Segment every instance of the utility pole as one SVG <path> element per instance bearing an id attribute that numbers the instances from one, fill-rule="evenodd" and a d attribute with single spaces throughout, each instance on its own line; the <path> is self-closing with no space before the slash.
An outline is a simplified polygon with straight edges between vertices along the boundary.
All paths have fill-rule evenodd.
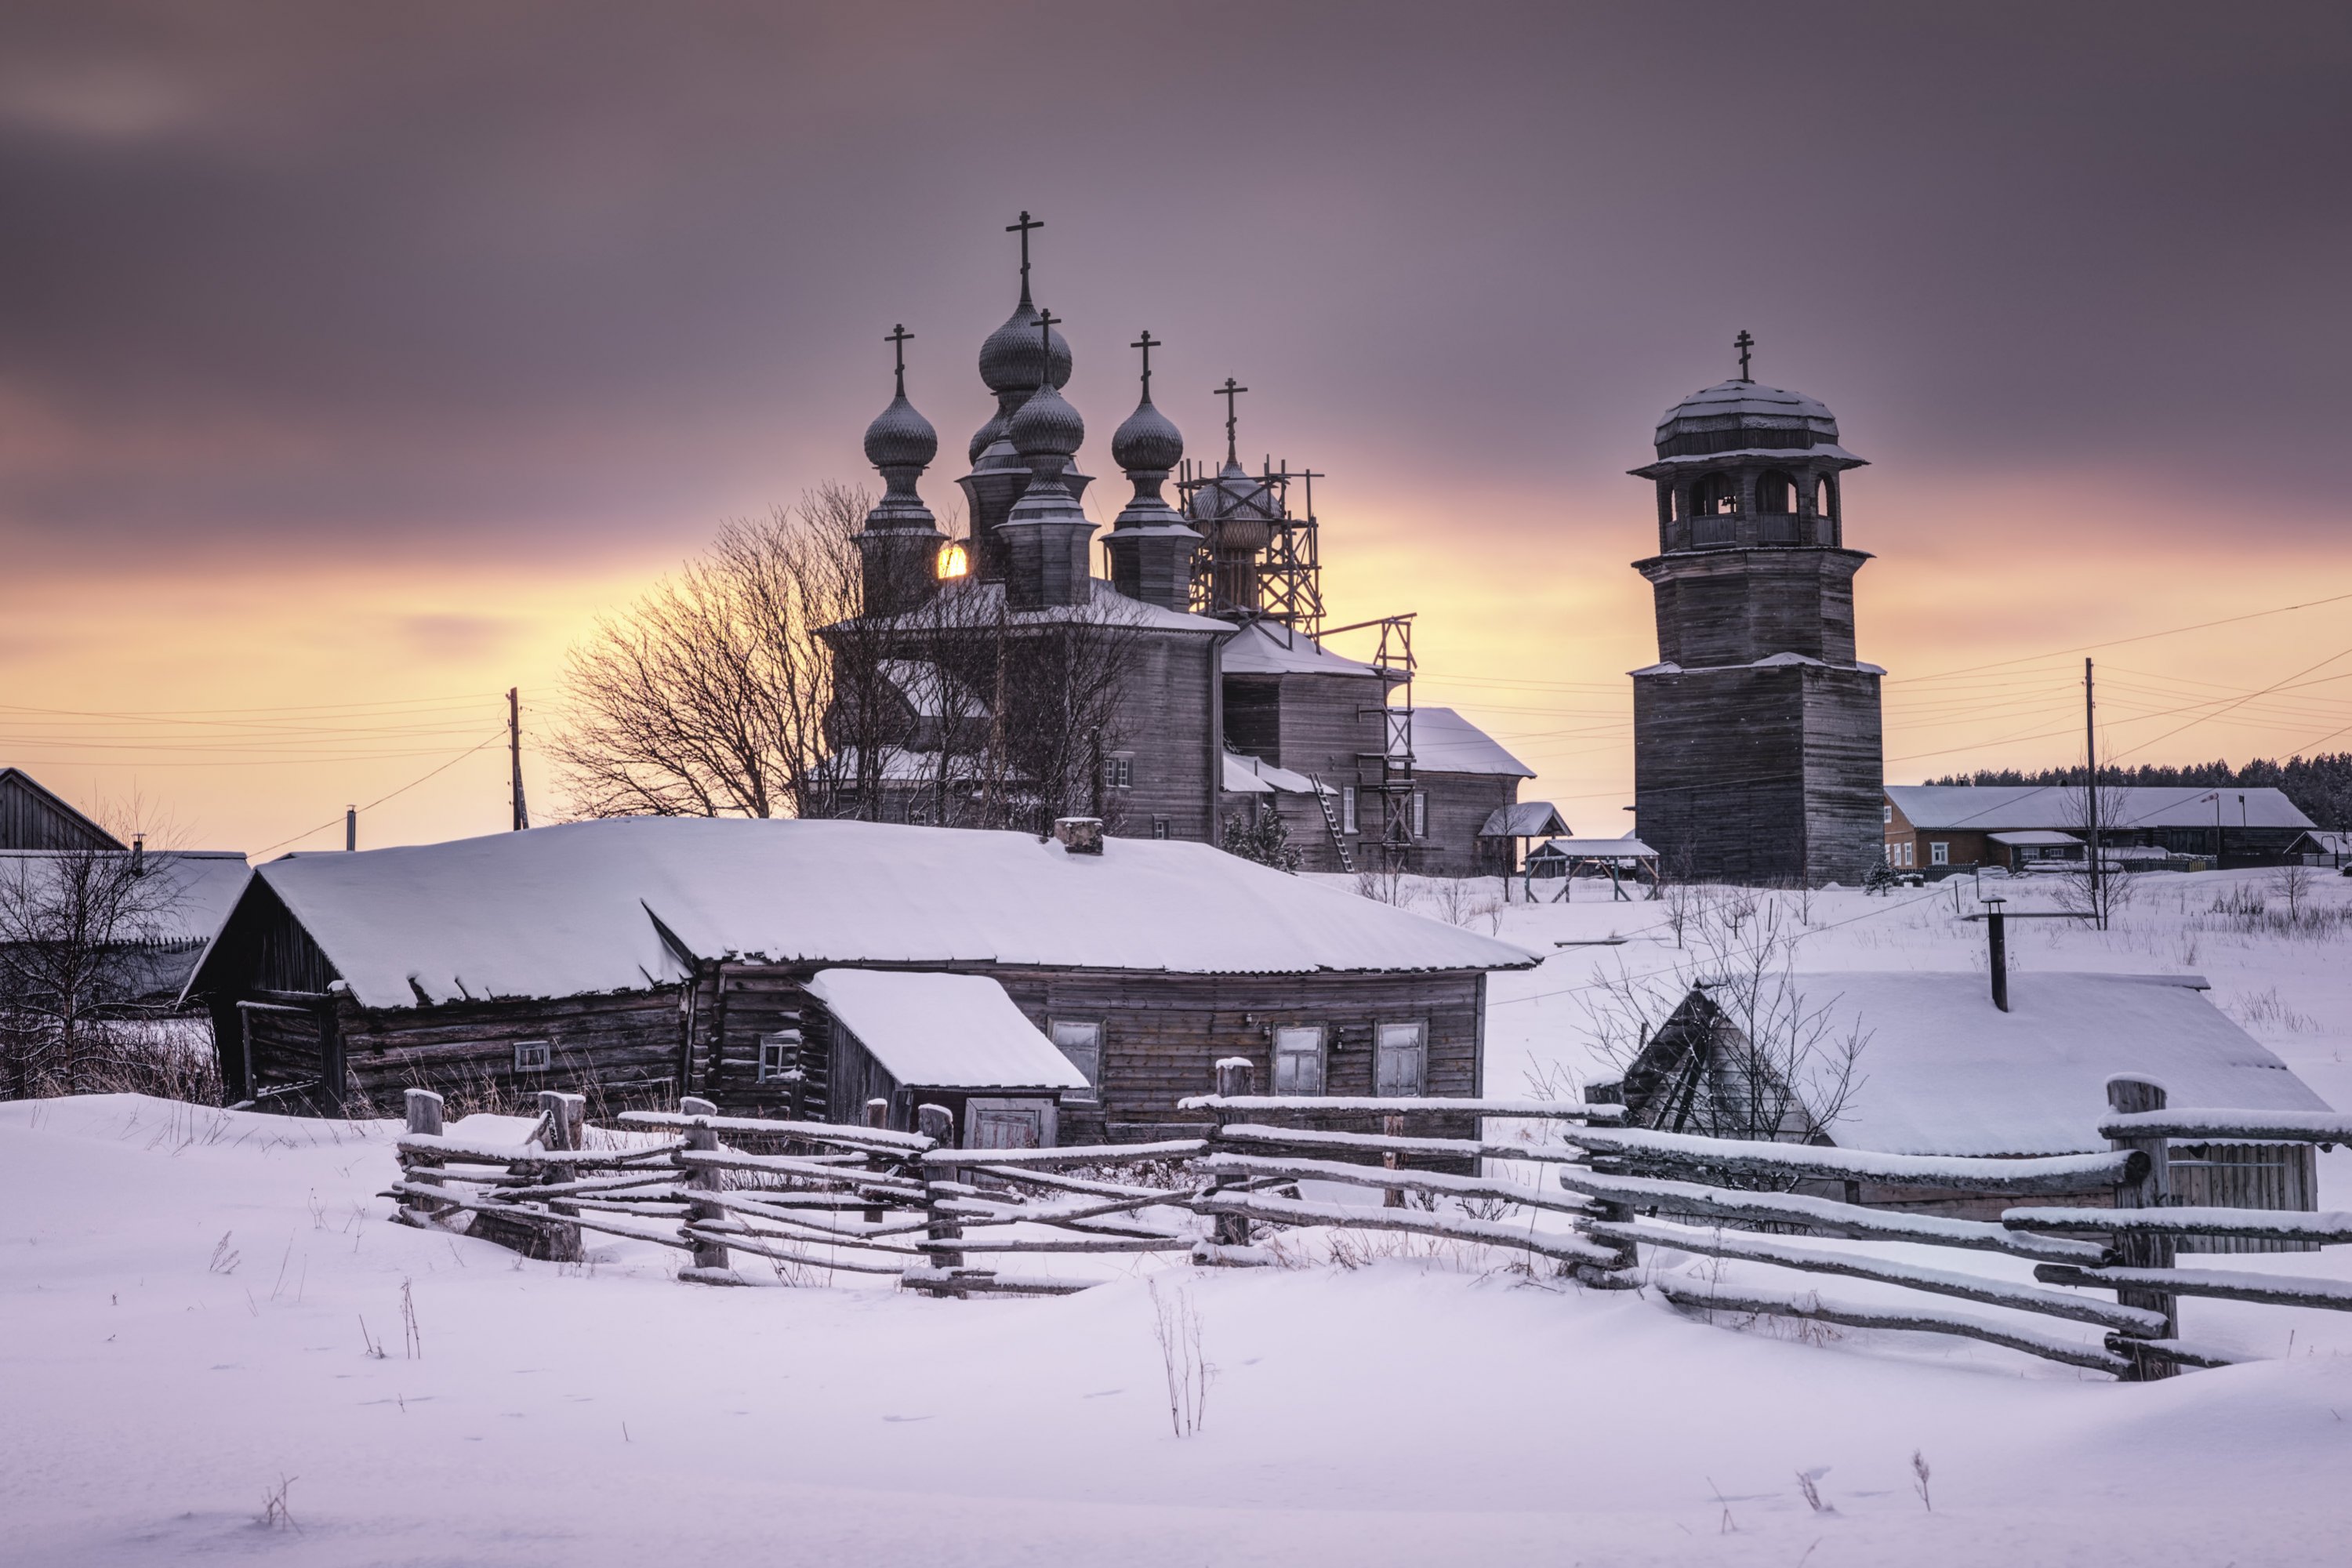
<path id="1" fill-rule="evenodd" d="M 347 805 L 346 819 L 346 837 L 345 849 L 347 853 L 356 851 L 356 805 Z"/>
<path id="2" fill-rule="evenodd" d="M 2097 929 L 2105 930 L 2106 925 L 2100 847 L 2096 777 L 2094 672 L 2093 659 L 2086 656 L 2084 662 L 2086 774 L 2085 798 L 2089 844 L 2087 863 L 2091 908 Z"/>
<path id="3" fill-rule="evenodd" d="M 520 831 L 530 826 L 520 768 L 520 743 L 519 689 L 509 689 L 508 695 L 509 710 L 509 724 L 511 781 L 512 830 Z"/>

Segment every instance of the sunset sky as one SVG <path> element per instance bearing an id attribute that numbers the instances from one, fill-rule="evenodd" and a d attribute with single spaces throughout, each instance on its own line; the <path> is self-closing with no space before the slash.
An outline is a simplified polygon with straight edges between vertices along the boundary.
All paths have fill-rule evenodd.
<path id="1" fill-rule="evenodd" d="M 1155 391 L 1198 455 L 1220 443 L 1215 382 L 1241 379 L 1244 449 L 1314 466 L 1334 620 L 1419 611 L 1420 701 L 1460 706 L 1540 772 L 1529 789 L 1591 834 L 1631 825 L 1630 669 L 1655 658 L 1648 588 L 1626 563 L 1655 549 L 1647 441 L 1664 407 L 1734 371 L 1733 334 L 1756 334 L 1756 377 L 1823 399 L 1868 467 L 1846 486 L 1846 540 L 1877 555 L 1859 579 L 1862 656 L 1886 667 L 1887 777 L 2080 759 L 2081 650 L 2099 644 L 2104 750 L 2136 763 L 2352 748 L 2352 6 L 2330 5 L 885 5 L 12 4 L 0 16 L 0 755 L 86 806 L 139 797 L 188 843 L 259 852 L 339 843 L 345 804 L 363 805 L 363 846 L 439 838 L 504 826 L 503 710 L 517 684 L 534 733 L 559 724 L 565 647 L 735 517 L 832 480 L 867 482 L 857 438 L 889 395 L 888 329 L 910 328 L 908 393 L 943 437 L 923 492 L 943 512 L 988 400 L 973 359 L 1016 295 L 1013 214 L 1037 212 L 1036 289 L 1073 343 L 1090 473 L 1136 396 L 1131 338 L 1157 334 Z M 564 805 L 533 756 L 534 810 Z"/>

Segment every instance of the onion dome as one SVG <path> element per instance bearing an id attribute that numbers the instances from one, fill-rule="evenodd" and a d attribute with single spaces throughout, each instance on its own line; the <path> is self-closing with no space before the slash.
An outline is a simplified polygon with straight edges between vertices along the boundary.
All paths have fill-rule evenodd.
<path id="1" fill-rule="evenodd" d="M 1115 463 L 1132 476 L 1143 471 L 1163 474 L 1174 468 L 1183 456 L 1183 438 L 1176 427 L 1151 402 L 1147 393 L 1136 409 L 1118 427 L 1112 437 L 1111 451 Z"/>
<path id="2" fill-rule="evenodd" d="M 1231 458 L 1213 479 L 1196 489 L 1186 510 L 1194 521 L 1223 523 L 1239 522 L 1272 522 L 1279 519 L 1281 512 L 1265 481 L 1249 474 Z"/>
<path id="3" fill-rule="evenodd" d="M 1052 458 L 1054 471 L 1058 471 L 1062 461 L 1073 457 L 1084 441 L 1085 428 L 1081 416 L 1051 384 L 1041 385 L 1011 418 L 1006 432 L 1016 450 L 1036 468 L 1038 459 Z"/>
<path id="4" fill-rule="evenodd" d="M 975 466 L 979 464 L 982 455 L 988 448 L 1005 437 L 1008 420 L 1002 411 L 994 415 L 973 435 L 968 445 L 968 458 Z"/>
<path id="5" fill-rule="evenodd" d="M 984 341 L 979 358 L 980 374 L 988 389 L 1001 395 L 1030 393 L 1046 380 L 1058 389 L 1069 381 L 1074 365 L 1069 346 L 1058 332 L 1050 332 L 1050 350 L 1041 342 L 1040 319 L 1031 301 L 1025 281 L 1021 300 L 1012 316 Z"/>
<path id="6" fill-rule="evenodd" d="M 878 469 L 905 467 L 919 469 L 929 465 L 938 451 L 938 437 L 934 426 L 912 406 L 901 390 L 887 407 L 868 426 L 864 437 L 864 450 L 868 461 Z"/>

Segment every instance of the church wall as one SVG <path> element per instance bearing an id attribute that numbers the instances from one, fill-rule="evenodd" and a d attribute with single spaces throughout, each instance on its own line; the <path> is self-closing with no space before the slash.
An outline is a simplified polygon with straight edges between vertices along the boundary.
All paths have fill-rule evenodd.
<path id="1" fill-rule="evenodd" d="M 1637 832 L 1658 853 L 1664 873 L 1749 884 L 1795 880 L 1804 870 L 1805 773 L 1802 667 L 1741 668 L 1697 674 L 1643 676 L 1634 679 Z"/>
<path id="2" fill-rule="evenodd" d="M 1481 840 L 1476 835 L 1496 810 L 1517 803 L 1520 781 L 1516 775 L 1423 773 L 1416 774 L 1416 789 L 1427 795 L 1426 831 L 1413 856 L 1413 869 L 1420 874 L 1447 877 L 1497 876 L 1507 874 L 1509 840 Z"/>
<path id="3" fill-rule="evenodd" d="M 1858 552 L 1804 549 L 1693 551 L 1638 563 L 1654 583 L 1661 660 L 1692 668 L 1744 663 L 1790 651 L 1832 663 L 1851 663 L 1856 656 L 1852 579 L 1867 556 Z"/>
<path id="4" fill-rule="evenodd" d="M 1156 819 L 1165 819 L 1170 838 L 1215 843 L 1216 826 L 1211 816 L 1215 789 L 1223 782 L 1211 774 L 1216 759 L 1215 639 L 1196 634 L 1143 635 L 1138 638 L 1123 701 L 1123 722 L 1109 749 L 1132 755 L 1132 786 L 1105 791 L 1107 830 L 1120 837 L 1153 837 Z"/>
<path id="5" fill-rule="evenodd" d="M 1860 670 L 1807 668 L 1799 671 L 1804 692 L 1804 752 L 1808 873 L 1813 883 L 1832 880 L 1857 886 L 1884 857 L 1882 724 L 1878 675 Z"/>
<path id="6" fill-rule="evenodd" d="M 1280 676 L 1277 753 L 1269 759 L 1284 768 L 1316 775 L 1335 788 L 1377 778 L 1377 761 L 1360 770 L 1360 753 L 1371 753 L 1375 760 L 1384 745 L 1383 723 L 1378 710 L 1384 703 L 1385 689 L 1379 677 L 1297 673 Z"/>

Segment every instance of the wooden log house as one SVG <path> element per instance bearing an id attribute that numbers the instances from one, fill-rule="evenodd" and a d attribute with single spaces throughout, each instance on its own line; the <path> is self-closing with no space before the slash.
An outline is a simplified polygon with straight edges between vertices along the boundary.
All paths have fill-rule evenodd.
<path id="1" fill-rule="evenodd" d="M 1147 1140 L 1203 1121 L 1176 1101 L 1211 1090 L 1217 1059 L 1243 1056 L 1284 1093 L 1480 1095 L 1485 974 L 1539 962 L 1528 951 L 1194 844 L 969 831 L 868 823 L 643 818 L 592 822 L 411 848 L 289 857 L 260 868 L 189 984 L 211 1012 L 232 1100 L 295 1111 L 384 1110 L 409 1087 L 519 1100 L 543 1089 L 576 1089 L 606 1105 L 671 1104 L 683 1092 L 714 1100 L 726 1112 L 859 1121 L 877 1097 L 892 1127 L 910 1126 L 919 1102 L 950 1103 L 969 1137 L 979 1100 L 1028 1101 L 1041 1142 Z M 910 1053 L 964 1052 L 976 1061 L 1001 1048 L 1018 1059 L 994 1080 L 905 1069 Z M 972 976 L 961 1000 L 925 1002 L 859 975 Z M 940 1037 L 928 1044 L 902 1022 L 919 1005 Z M 1075 1075 L 1045 1082 L 1039 1048 L 1051 1050 Z M 856 1021 L 861 1011 L 900 1020 L 871 1039 Z M 1024 1047 L 1006 1022 L 1014 1014 L 1034 1033 Z"/>
<path id="2" fill-rule="evenodd" d="M 1736 983 L 1696 986 L 1652 1034 L 1619 1079 L 1588 1085 L 1587 1100 L 1627 1105 L 1627 1126 L 1719 1136 L 1760 1137 L 1744 1112 L 1757 1104 L 1788 1107 L 1777 1141 L 1901 1155 L 2031 1158 L 2100 1152 L 2108 1079 L 2127 1075 L 2162 1084 L 2174 1104 L 2301 1113 L 2328 1110 L 2318 1095 L 2204 996 L 2207 982 L 2196 975 L 2023 973 L 2007 976 L 2008 1009 L 1995 1007 L 1981 973 L 1813 973 L 1766 979 L 1760 990 Z M 2254 1142 L 2173 1144 L 2168 1189 L 2182 1205 L 2304 1211 L 2316 1209 L 2315 1155 L 2309 1145 Z M 2006 1199 L 1972 1192 L 1860 1181 L 1819 1194 L 1867 1205 L 1979 1220 L 1997 1219 Z M 1819 1112 L 1836 1093 L 1834 1059 L 1849 1042 L 1858 1042 L 1848 1094 L 1826 1120 Z M 1752 1090 L 1748 1075 L 1794 1067 L 1796 1093 Z M 2098 1185 L 2048 1200 L 2075 1207 L 2110 1207 L 2113 1190 Z M 2279 1243 L 2202 1237 L 2194 1245 L 2213 1251 L 2275 1250 Z M 1744 1048 L 1747 1036 L 1769 1036 L 1759 1048 Z"/>

